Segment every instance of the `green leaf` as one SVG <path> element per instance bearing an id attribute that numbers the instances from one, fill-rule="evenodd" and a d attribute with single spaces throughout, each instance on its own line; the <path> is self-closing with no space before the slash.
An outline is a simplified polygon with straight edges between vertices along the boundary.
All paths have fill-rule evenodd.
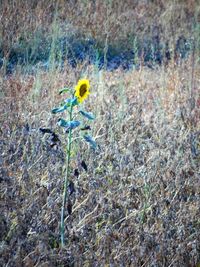
<path id="1" fill-rule="evenodd" d="M 66 110 L 67 109 L 67 105 L 62 106 L 57 108 L 52 109 L 52 113 L 54 114 L 62 112 Z"/>
<path id="2" fill-rule="evenodd" d="M 95 117 L 92 113 L 86 112 L 82 110 L 81 110 L 78 112 L 82 114 L 80 115 L 82 115 L 88 119 L 90 120 L 94 120 L 95 118 Z"/>
<path id="3" fill-rule="evenodd" d="M 60 89 L 59 92 L 60 95 L 64 93 L 66 93 L 70 91 L 70 89 L 68 88 L 62 88 L 64 89 Z"/>
<path id="4" fill-rule="evenodd" d="M 64 101 L 68 107 L 72 105 L 73 106 L 78 105 L 78 102 L 76 96 L 75 98 L 69 99 L 65 99 Z"/>
<path id="5" fill-rule="evenodd" d="M 77 127 L 81 124 L 79 121 L 67 121 L 61 118 L 60 118 L 58 122 L 58 125 L 65 128 L 69 129 L 73 129 Z"/>
<path id="6" fill-rule="evenodd" d="M 84 138 L 86 142 L 88 142 L 93 149 L 96 149 L 97 145 L 93 138 L 89 135 L 84 135 L 83 138 Z"/>

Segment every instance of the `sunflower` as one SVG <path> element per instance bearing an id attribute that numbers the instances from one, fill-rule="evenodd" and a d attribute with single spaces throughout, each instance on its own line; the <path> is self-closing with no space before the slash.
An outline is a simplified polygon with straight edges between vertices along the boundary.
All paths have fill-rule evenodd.
<path id="1" fill-rule="evenodd" d="M 75 87 L 75 95 L 77 98 L 79 103 L 82 103 L 84 99 L 85 100 L 87 98 L 90 93 L 89 90 L 90 87 L 89 80 L 85 79 L 80 79 L 82 80 L 79 80 L 77 85 Z"/>

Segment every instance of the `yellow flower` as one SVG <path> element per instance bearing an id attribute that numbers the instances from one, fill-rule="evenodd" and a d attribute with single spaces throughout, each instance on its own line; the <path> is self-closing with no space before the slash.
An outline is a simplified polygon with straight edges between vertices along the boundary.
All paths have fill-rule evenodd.
<path id="1" fill-rule="evenodd" d="M 85 100 L 87 98 L 90 93 L 89 90 L 90 87 L 89 80 L 85 79 L 80 79 L 82 80 L 79 80 L 77 85 L 75 87 L 75 95 L 77 98 L 79 103 L 82 103 L 84 99 Z"/>

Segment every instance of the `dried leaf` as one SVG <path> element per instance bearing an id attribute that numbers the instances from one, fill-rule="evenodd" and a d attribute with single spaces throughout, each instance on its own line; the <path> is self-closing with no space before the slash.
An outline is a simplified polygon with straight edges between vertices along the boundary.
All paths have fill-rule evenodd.
<path id="1" fill-rule="evenodd" d="M 69 181 L 68 190 L 69 188 L 69 195 L 72 195 L 75 191 L 75 187 L 73 182 L 71 181 Z"/>
<path id="2" fill-rule="evenodd" d="M 79 172 L 78 169 L 75 169 L 74 172 L 74 177 L 75 175 L 78 179 L 79 176 Z"/>
<path id="3" fill-rule="evenodd" d="M 52 134 L 53 133 L 52 130 L 51 130 L 48 128 L 39 128 L 39 129 L 43 134 L 47 133 Z"/>
<path id="4" fill-rule="evenodd" d="M 68 199 L 67 208 L 68 214 L 71 215 L 72 213 L 72 204 L 70 199 Z"/>
<path id="5" fill-rule="evenodd" d="M 87 172 L 88 169 L 86 164 L 84 160 L 82 160 L 81 163 L 82 168 Z"/>
<path id="6" fill-rule="evenodd" d="M 91 127 L 88 125 L 84 127 L 79 130 L 85 131 L 86 130 L 91 130 Z"/>

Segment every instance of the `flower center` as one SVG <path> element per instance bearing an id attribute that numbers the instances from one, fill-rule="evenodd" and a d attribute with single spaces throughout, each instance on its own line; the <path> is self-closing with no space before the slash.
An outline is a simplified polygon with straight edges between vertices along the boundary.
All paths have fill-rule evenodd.
<path id="1" fill-rule="evenodd" d="M 82 86 L 81 84 L 80 91 L 80 96 L 83 97 L 87 91 L 87 87 L 84 83 Z"/>

